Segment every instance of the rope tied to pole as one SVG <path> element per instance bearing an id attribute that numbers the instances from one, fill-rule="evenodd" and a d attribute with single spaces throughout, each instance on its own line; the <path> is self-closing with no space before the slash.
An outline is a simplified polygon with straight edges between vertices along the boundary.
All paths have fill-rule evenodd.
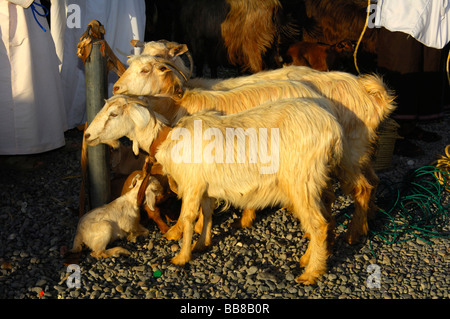
<path id="1" fill-rule="evenodd" d="M 145 192 L 148 185 L 148 181 L 151 174 L 150 175 L 151 168 L 154 162 L 150 155 L 146 157 L 142 170 L 143 176 L 143 181 L 138 191 L 137 199 L 137 203 L 139 207 L 144 203 L 145 199 Z"/>

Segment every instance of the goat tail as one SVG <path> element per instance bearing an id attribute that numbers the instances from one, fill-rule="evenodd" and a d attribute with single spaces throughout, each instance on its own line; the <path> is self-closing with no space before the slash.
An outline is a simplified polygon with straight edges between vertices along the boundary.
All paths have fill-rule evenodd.
<path id="1" fill-rule="evenodd" d="M 383 81 L 382 77 L 376 74 L 363 74 L 358 77 L 359 81 L 374 102 L 375 105 L 378 106 L 378 110 L 377 110 L 379 118 L 382 120 L 388 117 L 396 108 L 395 97 L 394 93 L 388 88 Z"/>

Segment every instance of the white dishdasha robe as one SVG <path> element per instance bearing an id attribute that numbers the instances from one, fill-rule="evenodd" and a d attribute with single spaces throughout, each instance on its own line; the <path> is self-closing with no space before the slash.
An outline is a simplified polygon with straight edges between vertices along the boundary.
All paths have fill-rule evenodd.
<path id="1" fill-rule="evenodd" d="M 412 1 L 398 0 L 378 0 L 377 4 L 375 24 L 376 27 L 384 27 L 391 31 L 397 31 L 406 33 L 412 36 L 420 42 L 427 46 L 434 48 L 441 49 L 450 41 L 450 0 L 416 0 Z"/>
<path id="2" fill-rule="evenodd" d="M 82 61 L 76 54 L 78 41 L 92 20 L 98 20 L 105 28 L 105 39 L 117 57 L 126 66 L 127 56 L 140 53 L 131 46 L 130 41 L 134 39 L 143 41 L 145 30 L 145 0 L 52 0 L 51 15 L 51 30 L 59 59 L 61 72 L 68 124 L 70 129 L 86 122 L 86 107 L 84 67 Z M 112 96 L 112 88 L 118 77 L 109 71 L 108 80 L 108 96 Z"/>
<path id="3" fill-rule="evenodd" d="M 36 18 L 47 31 L 43 30 L 35 20 L 30 6 L 33 1 L 27 0 L 0 0 L 0 32 L 2 40 L 0 46 L 0 155 L 13 155 L 41 153 L 61 147 L 65 145 L 64 132 L 67 128 L 64 101 L 60 75 L 58 71 L 58 60 L 46 18 L 36 14 Z M 43 12 L 41 7 L 35 6 L 38 11 Z"/>

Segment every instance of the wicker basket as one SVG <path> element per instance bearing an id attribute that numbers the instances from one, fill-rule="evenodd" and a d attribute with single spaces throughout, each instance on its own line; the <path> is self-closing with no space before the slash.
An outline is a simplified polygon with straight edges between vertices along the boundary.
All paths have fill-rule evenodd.
<path id="1" fill-rule="evenodd" d="M 376 170 L 381 170 L 390 168 L 392 165 L 392 159 L 394 151 L 395 145 L 397 139 L 402 139 L 402 137 L 398 135 L 398 131 L 399 125 L 395 120 L 388 118 L 381 124 L 379 130 L 378 135 L 378 139 L 373 157 L 373 168 Z"/>

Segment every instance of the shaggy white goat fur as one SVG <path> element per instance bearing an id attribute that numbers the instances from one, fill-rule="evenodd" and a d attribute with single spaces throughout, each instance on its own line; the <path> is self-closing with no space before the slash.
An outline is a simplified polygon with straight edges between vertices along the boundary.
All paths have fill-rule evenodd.
<path id="1" fill-rule="evenodd" d="M 118 239 L 122 238 L 126 236 L 128 240 L 135 241 L 138 236 L 145 236 L 150 232 L 140 224 L 140 209 L 137 202 L 138 192 L 144 178 L 134 180 L 132 184 L 133 188 L 127 193 L 119 197 L 110 203 L 94 209 L 81 217 L 78 223 L 76 234 L 74 240 L 73 247 L 70 252 L 73 253 L 81 252 L 83 244 L 92 250 L 91 255 L 96 258 L 107 258 L 112 256 L 129 255 L 129 251 L 121 247 L 117 247 L 106 249 L 107 245 Z M 151 207 L 154 207 L 156 198 L 155 193 L 159 190 L 160 186 L 159 182 L 154 177 L 150 176 L 148 180 L 148 184 L 145 193 L 145 203 Z"/>
<path id="2" fill-rule="evenodd" d="M 215 90 L 232 90 L 236 88 L 266 80 L 276 79 L 281 80 L 301 81 L 307 84 L 321 94 L 334 102 L 339 122 L 343 126 L 346 139 L 352 153 L 350 159 L 354 167 L 358 166 L 354 173 L 358 178 L 354 180 L 350 179 L 342 185 L 344 193 L 352 196 L 355 202 L 355 213 L 345 238 L 350 243 L 358 242 L 360 237 L 367 234 L 368 228 L 367 217 L 373 214 L 376 208 L 375 203 L 375 195 L 379 180 L 371 164 L 371 158 L 373 151 L 373 146 L 377 140 L 377 131 L 381 122 L 389 116 L 395 109 L 394 96 L 386 87 L 381 78 L 375 75 L 363 75 L 357 76 L 343 72 L 322 72 L 305 67 L 292 66 L 270 71 L 264 71 L 253 75 L 223 80 L 200 80 L 192 79 L 188 85 Z"/>
<path id="3" fill-rule="evenodd" d="M 119 138 L 126 136 L 133 142 L 132 148 L 135 155 L 139 155 L 139 146 L 144 150 L 149 149 L 149 147 L 158 133 L 163 127 L 168 125 L 168 121 L 162 116 L 157 113 L 150 113 L 147 108 L 148 106 L 147 101 L 136 97 L 131 97 L 123 95 L 117 95 L 108 99 L 103 107 L 97 114 L 88 127 L 85 132 L 85 139 L 88 145 L 93 146 L 103 143 L 108 145 L 114 148 L 118 148 L 120 144 Z"/>
<path id="4" fill-rule="evenodd" d="M 319 93 L 306 84 L 298 81 L 289 81 L 271 80 L 269 81 L 257 82 L 225 91 L 194 89 L 186 90 L 180 99 L 171 99 L 172 103 L 170 106 L 167 99 L 161 98 L 153 98 L 149 103 L 150 107 L 164 116 L 174 125 L 184 116 L 196 113 L 202 110 L 211 109 L 217 110 L 229 114 L 236 113 L 262 104 L 268 102 L 286 98 L 307 97 L 321 97 Z"/>
<path id="5" fill-rule="evenodd" d="M 322 98 L 281 100 L 265 104 L 236 114 L 221 116 L 215 111 L 201 112 L 182 118 L 156 152 L 156 159 L 163 166 L 163 170 L 175 180 L 178 186 L 178 195 L 182 197 L 182 207 L 180 218 L 183 222 L 183 241 L 180 253 L 171 260 L 174 264 L 183 265 L 190 260 L 193 224 L 198 216 L 200 207 L 208 203 L 208 198 L 218 198 L 238 207 L 259 209 L 270 206 L 279 205 L 289 208 L 300 221 L 303 229 L 311 236 L 307 251 L 300 261 L 301 266 L 306 266 L 304 273 L 296 279 L 305 284 L 314 284 L 319 276 L 326 271 L 326 260 L 329 254 L 328 240 L 332 228 L 330 224 L 332 218 L 327 206 L 321 199 L 329 189 L 332 173 L 340 163 L 343 155 L 343 141 L 342 128 L 330 112 L 330 102 Z M 228 128 L 256 129 L 267 128 L 267 149 L 277 150 L 279 155 L 279 166 L 277 171 L 270 174 L 261 174 L 261 168 L 266 165 L 261 160 L 261 148 L 258 149 L 258 159 L 254 164 L 250 158 L 249 143 L 246 142 L 245 163 L 211 162 L 194 163 L 174 160 L 172 151 L 179 141 L 171 139 L 176 129 L 182 128 L 191 132 L 192 142 L 194 146 L 194 121 L 201 121 L 204 133 L 207 129 L 219 130 L 225 137 Z M 199 243 L 203 246 L 207 236 L 206 229 L 210 228 L 211 220 L 210 209 L 204 210 L 205 224 Z M 273 139 L 273 128 L 277 129 L 279 140 Z M 226 151 L 226 143 L 222 143 L 223 155 Z M 237 143 L 233 143 L 234 150 L 237 155 Z M 216 155 L 220 149 L 214 149 Z M 203 145 L 203 152 L 208 145 Z"/>
<path id="6" fill-rule="evenodd" d="M 322 72 L 305 67 L 293 66 L 275 70 L 260 72 L 253 75 L 224 80 L 217 80 L 205 81 L 202 85 L 194 80 L 189 80 L 190 86 L 201 86 L 212 89 L 207 91 L 199 89 L 185 89 L 176 73 L 171 71 L 169 67 L 163 67 L 164 63 L 148 56 L 144 58 L 137 57 L 131 60 L 127 75 L 122 77 L 116 84 L 116 93 L 121 93 L 141 95 L 150 95 L 159 94 L 172 97 L 175 101 L 170 104 L 170 100 L 154 98 L 153 105 L 157 106 L 156 110 L 161 113 L 173 123 L 186 114 L 191 114 L 205 108 L 217 109 L 226 113 L 234 113 L 255 106 L 242 98 L 237 98 L 222 107 L 218 102 L 220 96 L 232 96 L 232 92 L 245 92 L 253 86 L 263 87 L 264 83 L 268 85 L 276 79 L 280 82 L 286 81 L 286 86 L 292 86 L 301 82 L 306 94 L 296 96 L 309 96 L 312 87 L 319 94 L 333 101 L 338 115 L 338 119 L 343 127 L 348 145 L 351 151 L 350 165 L 356 168 L 353 173 L 357 178 L 346 178 L 346 183 L 342 184 L 344 193 L 352 196 L 355 201 L 355 214 L 346 236 L 349 243 L 357 242 L 361 235 L 367 234 L 368 229 L 367 216 L 372 214 L 375 210 L 374 198 L 375 190 L 378 184 L 378 178 L 371 165 L 371 156 L 373 152 L 373 145 L 377 139 L 377 130 L 381 122 L 392 113 L 395 107 L 394 98 L 385 86 L 381 78 L 374 75 L 366 75 L 356 76 L 342 72 Z M 216 100 L 213 104 L 207 97 L 215 96 Z M 270 92 L 270 96 L 276 99 L 281 97 Z M 141 73 L 143 69 L 154 70 L 147 73 Z M 165 105 L 158 107 L 159 102 Z"/>
<path id="7" fill-rule="evenodd" d="M 128 60 L 129 67 L 126 70 L 114 85 L 113 90 L 113 94 L 146 95 L 159 95 L 168 96 L 179 95 L 182 93 L 186 80 L 175 66 L 168 62 L 167 59 L 158 56 L 144 55 L 138 55 L 136 56 L 131 56 Z M 135 94 L 139 89 L 139 92 L 146 92 L 143 94 L 139 93 Z M 167 84 L 164 86 L 156 86 L 156 82 L 159 85 Z M 132 88 L 137 86 L 138 90 Z"/>
<path id="8" fill-rule="evenodd" d="M 302 97 L 321 98 L 321 95 L 304 83 L 284 81 L 267 81 L 251 84 L 245 87 L 226 91 L 189 90 L 178 104 L 170 99 L 150 97 L 139 98 L 125 95 L 115 95 L 106 101 L 105 105 L 98 113 L 85 132 L 86 143 L 93 146 L 99 143 L 105 143 L 115 148 L 119 146 L 119 138 L 126 136 L 133 142 L 133 150 L 137 156 L 140 148 L 147 151 L 160 130 L 169 123 L 173 125 L 184 116 L 204 110 L 212 109 L 228 113 L 236 113 L 262 104 L 266 102 L 287 98 Z M 155 112 L 150 112 L 146 108 Z"/>

